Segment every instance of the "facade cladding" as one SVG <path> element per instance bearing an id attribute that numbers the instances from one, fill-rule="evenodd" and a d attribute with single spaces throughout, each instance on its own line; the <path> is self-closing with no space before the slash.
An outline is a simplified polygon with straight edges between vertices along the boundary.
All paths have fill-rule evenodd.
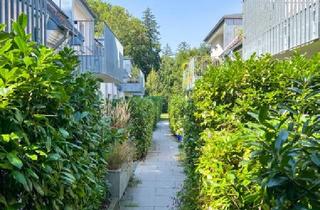
<path id="1" fill-rule="evenodd" d="M 243 43 L 243 56 L 246 60 L 255 52 L 259 55 L 267 53 L 274 55 L 282 53 L 286 51 L 291 50 L 319 39 L 319 20 L 320 0 L 244 0 L 243 5 L 245 37 Z"/>

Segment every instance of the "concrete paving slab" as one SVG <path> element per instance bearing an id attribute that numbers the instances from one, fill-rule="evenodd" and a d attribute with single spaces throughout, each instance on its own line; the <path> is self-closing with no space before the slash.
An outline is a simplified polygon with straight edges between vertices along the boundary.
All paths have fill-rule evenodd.
<path id="1" fill-rule="evenodd" d="M 176 210 L 175 202 L 177 193 L 181 188 L 185 177 L 183 172 L 183 168 L 178 160 L 179 151 L 178 144 L 170 134 L 169 124 L 168 121 L 160 121 L 153 135 L 153 145 L 149 153 L 144 161 L 139 163 L 135 172 L 135 180 L 139 180 L 137 185 L 128 188 L 120 203 L 120 210 Z"/>

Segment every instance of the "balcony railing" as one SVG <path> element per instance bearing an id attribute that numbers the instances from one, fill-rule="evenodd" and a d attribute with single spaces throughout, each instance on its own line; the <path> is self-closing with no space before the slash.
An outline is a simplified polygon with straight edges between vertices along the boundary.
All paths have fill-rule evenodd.
<path id="1" fill-rule="evenodd" d="M 80 63 L 80 72 L 91 72 L 98 75 L 104 82 L 111 83 L 115 83 L 119 84 L 124 82 L 124 81 L 128 76 L 128 74 L 124 67 L 123 62 L 123 47 L 115 36 L 107 26 L 103 37 L 95 40 L 92 46 L 78 46 L 74 47 L 79 55 Z"/>
<path id="2" fill-rule="evenodd" d="M 145 92 L 145 88 L 143 84 L 141 83 L 126 83 L 121 85 L 121 90 L 126 93 L 132 93 L 134 95 L 141 95 L 143 96 Z"/>
<path id="3" fill-rule="evenodd" d="M 138 77 L 137 80 L 130 81 L 130 79 L 128 82 L 121 84 L 121 90 L 126 93 L 133 94 L 131 95 L 143 96 L 145 93 L 145 81 L 144 74 L 140 71 L 139 79 Z"/>
<path id="4" fill-rule="evenodd" d="M 16 20 L 19 15 L 23 13 L 27 15 L 28 19 L 27 33 L 32 35 L 32 39 L 38 43 L 45 44 L 46 38 L 46 24 L 47 12 L 46 8 L 47 0 L 0 0 L 0 23 L 3 23 L 7 25 L 6 31 L 11 31 L 11 26 L 12 20 Z"/>
<path id="5" fill-rule="evenodd" d="M 320 18 L 319 20 L 320 0 L 280 0 L 276 1 L 254 0 L 246 0 L 244 3 L 244 25 L 245 29 L 244 52 L 244 57 L 248 58 L 251 54 L 256 53 L 259 55 L 265 53 L 278 54 L 298 47 L 311 42 L 320 38 L 319 30 Z"/>

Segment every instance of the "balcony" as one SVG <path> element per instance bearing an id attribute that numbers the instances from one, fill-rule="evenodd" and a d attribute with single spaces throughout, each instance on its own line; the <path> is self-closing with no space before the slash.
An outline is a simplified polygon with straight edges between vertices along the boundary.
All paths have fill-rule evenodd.
<path id="1" fill-rule="evenodd" d="M 134 78 L 128 79 L 130 80 L 125 83 L 121 84 L 121 91 L 123 91 L 128 97 L 128 95 L 133 96 L 143 96 L 145 93 L 145 81 L 144 74 L 140 71 L 139 70 L 139 75 L 137 79 L 132 79 Z"/>
<path id="2" fill-rule="evenodd" d="M 128 76 L 127 71 L 124 66 L 123 47 L 119 41 L 109 28 L 110 27 L 105 27 L 103 38 L 95 39 L 91 46 L 75 46 L 76 51 L 79 56 L 80 62 L 80 66 L 79 68 L 81 73 L 90 72 L 95 74 L 106 83 L 114 83 L 118 84 L 123 83 Z"/>

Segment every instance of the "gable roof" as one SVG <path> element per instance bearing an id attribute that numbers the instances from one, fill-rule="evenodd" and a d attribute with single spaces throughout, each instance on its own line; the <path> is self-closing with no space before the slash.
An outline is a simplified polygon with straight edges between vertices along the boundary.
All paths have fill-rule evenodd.
<path id="1" fill-rule="evenodd" d="M 212 36 L 219 28 L 224 22 L 227 19 L 242 19 L 243 17 L 243 15 L 241 14 L 228 14 L 230 15 L 226 15 L 222 17 L 214 27 L 209 33 L 204 40 L 206 42 L 208 42 Z"/>

